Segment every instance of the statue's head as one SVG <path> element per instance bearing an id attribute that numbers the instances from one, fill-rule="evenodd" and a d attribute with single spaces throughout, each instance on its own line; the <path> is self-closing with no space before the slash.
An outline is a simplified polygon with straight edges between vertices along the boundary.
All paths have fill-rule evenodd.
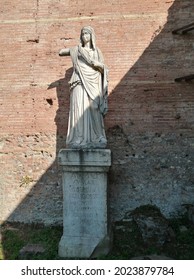
<path id="1" fill-rule="evenodd" d="M 92 48 L 95 50 L 96 48 L 96 44 L 95 40 L 96 42 L 95 37 L 95 33 L 93 28 L 89 26 L 86 26 L 82 28 L 81 31 L 80 37 L 80 41 L 83 47 L 84 43 L 82 37 L 83 32 L 86 31 L 90 34 Z"/>

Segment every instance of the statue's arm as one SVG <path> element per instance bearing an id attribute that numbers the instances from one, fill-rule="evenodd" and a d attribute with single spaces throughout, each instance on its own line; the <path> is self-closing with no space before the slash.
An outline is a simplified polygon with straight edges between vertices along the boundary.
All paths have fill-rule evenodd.
<path id="1" fill-rule="evenodd" d="M 105 64 L 104 63 L 104 59 L 101 51 L 98 47 L 97 49 L 98 55 L 98 60 L 92 60 L 92 66 L 98 70 L 99 72 L 104 73 Z"/>
<path id="2" fill-rule="evenodd" d="M 98 61 L 94 60 L 92 60 L 92 66 L 100 72 L 103 73 L 104 71 L 104 64 Z"/>
<path id="3" fill-rule="evenodd" d="M 61 49 L 59 52 L 59 56 L 69 56 L 70 54 L 70 49 L 68 48 L 64 48 L 66 49 Z"/>

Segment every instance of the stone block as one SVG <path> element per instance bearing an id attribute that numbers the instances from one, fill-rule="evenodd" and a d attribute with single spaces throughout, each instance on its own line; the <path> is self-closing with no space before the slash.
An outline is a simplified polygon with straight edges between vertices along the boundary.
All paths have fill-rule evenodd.
<path id="1" fill-rule="evenodd" d="M 89 258 L 103 240 L 105 240 L 108 234 L 107 211 L 107 173 L 111 163 L 111 154 L 110 150 L 95 149 L 93 150 L 78 150 L 64 149 L 59 152 L 58 161 L 62 167 L 63 197 L 63 235 L 59 244 L 59 256 L 66 258 Z"/>

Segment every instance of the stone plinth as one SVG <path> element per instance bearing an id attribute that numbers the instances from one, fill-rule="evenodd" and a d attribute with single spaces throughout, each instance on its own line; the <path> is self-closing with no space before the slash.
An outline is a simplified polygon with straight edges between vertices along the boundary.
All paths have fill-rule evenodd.
<path id="1" fill-rule="evenodd" d="M 108 233 L 107 220 L 107 173 L 111 164 L 111 151 L 106 149 L 80 150 L 64 149 L 59 152 L 58 159 L 59 164 L 62 166 L 63 188 L 63 235 L 59 244 L 59 257 L 72 258 L 76 257 L 83 258 L 88 258 L 100 247 L 107 246 L 106 241 L 103 246 L 103 240 L 107 240 Z"/>

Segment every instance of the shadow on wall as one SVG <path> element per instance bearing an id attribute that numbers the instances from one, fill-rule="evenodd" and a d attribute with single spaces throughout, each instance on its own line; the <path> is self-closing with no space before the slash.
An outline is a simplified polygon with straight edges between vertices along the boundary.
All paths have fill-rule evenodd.
<path id="1" fill-rule="evenodd" d="M 155 204 L 161 209 L 163 213 L 168 214 L 180 209 L 181 203 L 189 203 L 194 202 L 194 195 L 192 191 L 194 179 L 191 170 L 190 162 L 194 161 L 194 154 L 191 150 L 194 136 L 192 136 L 194 119 L 193 109 L 194 99 L 191 94 L 193 90 L 193 84 L 174 84 L 174 78 L 187 74 L 187 70 L 192 68 L 183 56 L 181 46 L 190 42 L 194 35 L 191 34 L 184 38 L 178 35 L 172 35 L 172 30 L 187 24 L 190 19 L 184 11 L 189 12 L 189 1 L 182 1 L 176 0 L 170 9 L 166 25 L 158 31 L 150 44 L 138 60 L 115 88 L 109 98 L 109 112 L 105 119 L 105 128 L 111 118 L 115 120 L 114 127 L 107 129 L 108 146 L 113 152 L 113 162 L 109 177 L 110 197 L 110 214 L 113 221 L 122 218 L 124 213 L 144 204 Z M 15 221 L 51 224 L 62 224 L 62 199 L 61 176 L 56 159 L 28 194 L 7 219 L 9 221 Z M 67 122 L 68 117 L 65 112 L 64 107 L 70 104 L 65 100 L 69 94 L 68 82 L 71 75 L 72 69 L 68 69 L 64 78 L 54 82 L 47 89 L 56 88 L 59 106 L 55 119 L 57 127 L 56 150 L 56 157 L 60 149 L 65 147 L 65 142 Z M 181 14 L 185 18 L 180 18 Z"/>
<path id="2" fill-rule="evenodd" d="M 16 208 L 8 218 L 7 221 L 30 223 L 43 223 L 48 225 L 52 224 L 53 225 L 62 224 L 62 199 L 61 176 L 60 171 L 58 167 L 57 160 L 57 156 L 60 149 L 65 147 L 66 133 L 65 129 L 67 126 L 68 116 L 66 113 L 65 106 L 69 106 L 69 87 L 68 82 L 70 79 L 72 72 L 72 67 L 65 72 L 65 77 L 54 82 L 49 85 L 48 90 L 55 88 L 57 93 L 58 105 L 58 109 L 56 113 L 55 120 L 57 128 L 56 137 L 56 152 L 55 159 L 51 165 L 41 177 L 35 184 L 30 191 L 23 200 Z M 30 182 L 24 182 L 20 187 L 26 187 Z M 48 100 L 47 102 L 52 102 L 52 100 Z"/>
<path id="3" fill-rule="evenodd" d="M 143 204 L 149 204 L 158 206 L 164 215 L 169 216 L 180 214 L 184 211 L 183 204 L 194 204 L 194 178 L 192 170 L 192 163 L 194 159 L 193 145 L 194 137 L 194 111 L 193 82 L 174 83 L 175 78 L 188 75 L 193 73 L 192 50 L 192 44 L 194 36 L 194 30 L 184 35 L 173 35 L 171 31 L 190 23 L 190 14 L 194 13 L 194 7 L 190 1 L 182 1 L 176 0 L 169 9 L 167 23 L 153 34 L 152 41 L 133 66 L 114 89 L 109 100 L 110 108 L 108 117 L 116 120 L 115 125 L 107 130 L 109 146 L 113 154 L 113 163 L 109 175 L 110 205 L 111 217 L 115 220 L 121 219 L 126 213 Z M 112 111 L 112 104 L 117 104 Z M 115 118 L 111 117 L 114 113 Z"/>

